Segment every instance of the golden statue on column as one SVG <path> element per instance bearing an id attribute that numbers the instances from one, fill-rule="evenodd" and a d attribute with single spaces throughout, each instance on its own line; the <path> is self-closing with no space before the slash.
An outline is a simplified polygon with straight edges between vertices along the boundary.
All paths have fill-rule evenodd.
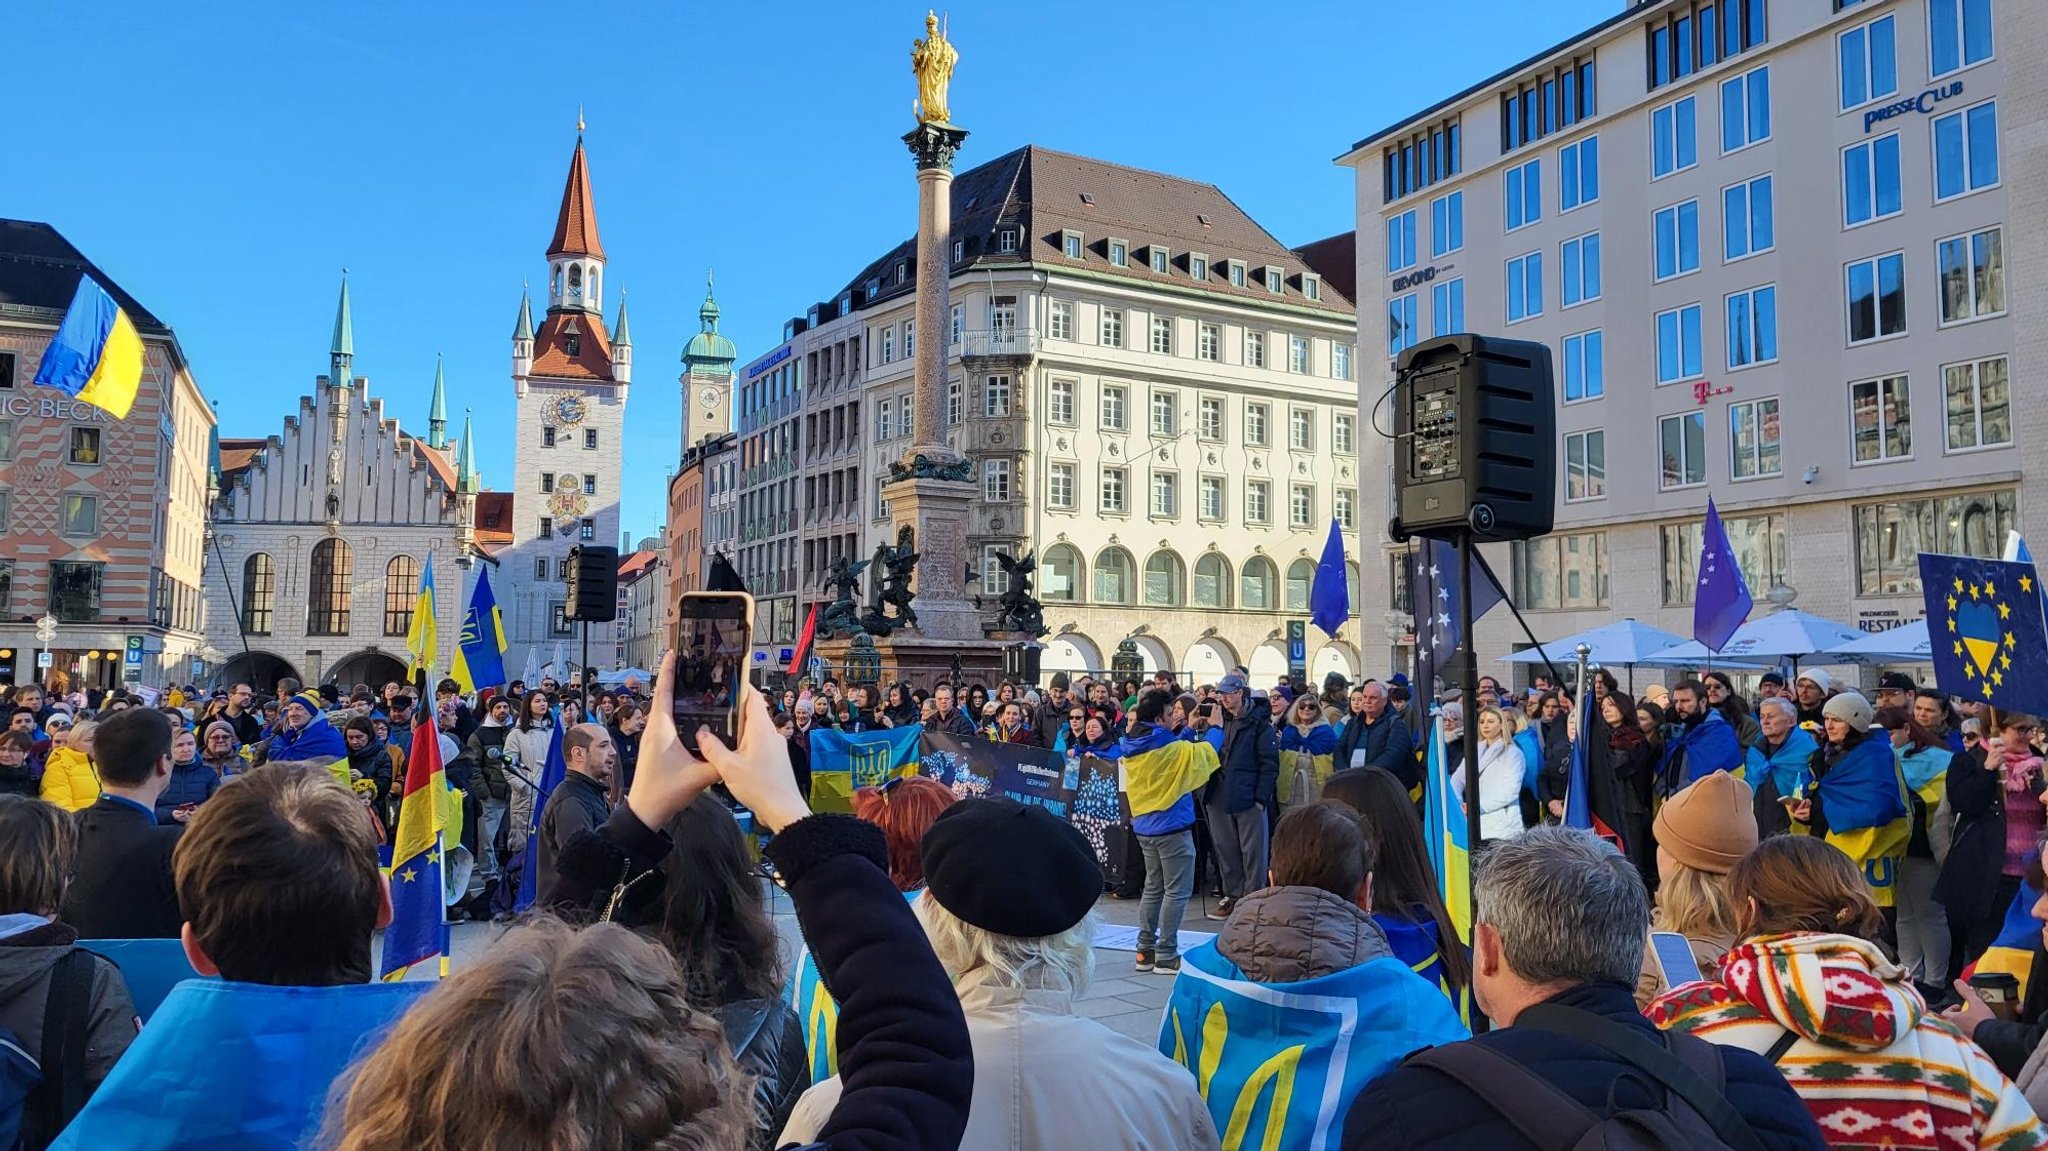
<path id="1" fill-rule="evenodd" d="M 919 97 L 914 103 L 915 116 L 921 124 L 948 124 L 947 88 L 958 59 L 958 53 L 947 38 L 937 15 L 928 9 L 925 39 L 914 41 L 911 51 L 912 67 L 918 81 Z"/>

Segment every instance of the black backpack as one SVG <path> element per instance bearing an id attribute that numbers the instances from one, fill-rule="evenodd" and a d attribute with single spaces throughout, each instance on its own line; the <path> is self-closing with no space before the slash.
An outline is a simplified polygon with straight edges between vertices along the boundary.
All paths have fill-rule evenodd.
<path id="1" fill-rule="evenodd" d="M 11 1030 L 0 1026 L 0 1150 L 42 1151 L 85 1104 L 85 1064 L 95 955 L 76 947 L 58 960 L 51 970 L 43 1016 L 40 1051 L 32 1054 Z"/>
<path id="2" fill-rule="evenodd" d="M 1489 1105 L 1541 1151 L 1762 1151 L 1762 1144 L 1750 1126 L 1725 1097 L 1725 1072 L 1716 1046 L 1685 1033 L 1665 1033 L 1668 1050 L 1631 1029 L 1589 1012 L 1553 1004 L 1530 1008 L 1518 1017 L 1515 1025 L 1563 1033 L 1603 1047 L 1664 1089 L 1664 1107 L 1598 1114 L 1523 1065 L 1487 1047 L 1468 1042 L 1432 1048 L 1412 1056 L 1406 1063 L 1430 1068 L 1462 1084 Z"/>

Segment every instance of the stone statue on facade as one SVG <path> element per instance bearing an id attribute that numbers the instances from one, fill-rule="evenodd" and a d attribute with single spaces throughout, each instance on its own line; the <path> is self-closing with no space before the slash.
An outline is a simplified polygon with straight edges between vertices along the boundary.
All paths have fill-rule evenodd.
<path id="1" fill-rule="evenodd" d="M 920 124 L 949 124 L 948 86 L 958 59 L 958 53 L 949 41 L 937 15 L 928 10 L 925 39 L 914 41 L 911 51 L 912 68 L 918 82 L 919 96 L 914 105 L 914 112 Z"/>

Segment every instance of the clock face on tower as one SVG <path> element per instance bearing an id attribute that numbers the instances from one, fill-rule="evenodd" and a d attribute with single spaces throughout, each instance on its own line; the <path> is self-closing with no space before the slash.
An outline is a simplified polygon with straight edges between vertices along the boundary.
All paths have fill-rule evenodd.
<path id="1" fill-rule="evenodd" d="M 700 393 L 700 401 L 705 408 L 711 409 L 716 407 L 721 394 L 717 388 L 706 386 Z"/>
<path id="2" fill-rule="evenodd" d="M 585 401 L 580 397 L 572 395 L 565 395 L 553 401 L 549 413 L 555 422 L 565 426 L 574 426 L 581 423 L 586 418 L 587 410 Z"/>

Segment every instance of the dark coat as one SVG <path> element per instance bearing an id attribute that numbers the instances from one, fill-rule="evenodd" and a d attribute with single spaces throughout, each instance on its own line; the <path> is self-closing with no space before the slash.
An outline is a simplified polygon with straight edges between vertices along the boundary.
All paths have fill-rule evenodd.
<path id="1" fill-rule="evenodd" d="M 568 771 L 549 797 L 538 824 L 539 845 L 537 853 L 536 890 L 546 890 L 556 877 L 556 861 L 563 848 L 578 832 L 597 829 L 606 822 L 610 814 L 606 786 L 576 771 Z"/>
<path id="2" fill-rule="evenodd" d="M 1404 1065 L 1387 1072 L 1361 1092 L 1347 1114 L 1342 1144 L 1344 1151 L 1425 1148 L 1521 1151 L 1535 1147 L 1516 1128 L 1461 1084 L 1431 1069 Z M 1649 1094 L 1642 1075 L 1603 1048 L 1572 1036 L 1530 1028 L 1507 1027 L 1469 1040 L 1516 1061 L 1599 1115 L 1659 1105 Z M 1806 1104 L 1767 1060 L 1749 1051 L 1723 1046 L 1720 1052 L 1726 1080 L 1726 1096 L 1769 1151 L 1824 1151 L 1826 1144 Z M 1547 1001 L 1596 1013 L 1661 1042 L 1661 1035 L 1636 1009 L 1631 988 L 1621 983 L 1590 983 L 1567 990 Z"/>
<path id="3" fill-rule="evenodd" d="M 126 802 L 103 796 L 78 814 L 78 842 L 73 881 L 66 891 L 61 918 L 85 939 L 178 938 L 184 919 L 178 907 L 172 876 L 172 852 L 183 827 L 158 825 L 153 814 Z"/>
<path id="4" fill-rule="evenodd" d="M 974 737 L 980 735 L 973 721 L 962 708 L 956 706 L 950 713 L 940 714 L 931 726 L 934 730 L 959 737 Z"/>
<path id="5" fill-rule="evenodd" d="M 1218 773 L 1216 799 L 1227 813 L 1239 814 L 1249 810 L 1256 804 L 1264 804 L 1270 810 L 1275 804 L 1275 792 L 1278 776 L 1278 738 L 1267 714 L 1248 703 L 1246 715 L 1229 718 L 1224 725 L 1224 741 L 1221 755 L 1222 771 Z"/>
<path id="6" fill-rule="evenodd" d="M 1347 716 L 1334 756 L 1334 769 L 1341 770 L 1357 766 L 1383 768 L 1412 790 L 1420 781 L 1413 738 L 1404 719 L 1389 706 L 1377 723 L 1369 723 L 1361 713 Z M 1353 765 L 1354 751 L 1364 751 L 1363 765 Z"/>
<path id="7" fill-rule="evenodd" d="M 174 810 L 182 805 L 202 803 L 216 792 L 223 780 L 212 766 L 198 760 L 183 764 L 173 764 L 170 782 L 154 804 L 156 819 L 161 824 L 172 824 Z"/>
<path id="8" fill-rule="evenodd" d="M 779 998 L 738 1000 L 712 1009 L 723 1025 L 728 1044 L 741 1068 L 753 1077 L 753 1095 L 757 1119 L 750 1146 L 755 1151 L 769 1151 L 791 1115 L 797 1101 L 810 1082 L 811 1070 L 801 1021 L 789 1003 Z"/>
<path id="9" fill-rule="evenodd" d="M 1978 921 L 1999 910 L 1990 906 L 2005 862 L 2005 793 L 2001 771 L 1987 769 L 1973 759 L 1969 765 L 1959 763 L 1951 767 L 1946 781 L 1948 799 L 1957 821 L 1950 850 L 1931 895 L 1946 908 L 1951 923 L 1960 925 Z"/>

